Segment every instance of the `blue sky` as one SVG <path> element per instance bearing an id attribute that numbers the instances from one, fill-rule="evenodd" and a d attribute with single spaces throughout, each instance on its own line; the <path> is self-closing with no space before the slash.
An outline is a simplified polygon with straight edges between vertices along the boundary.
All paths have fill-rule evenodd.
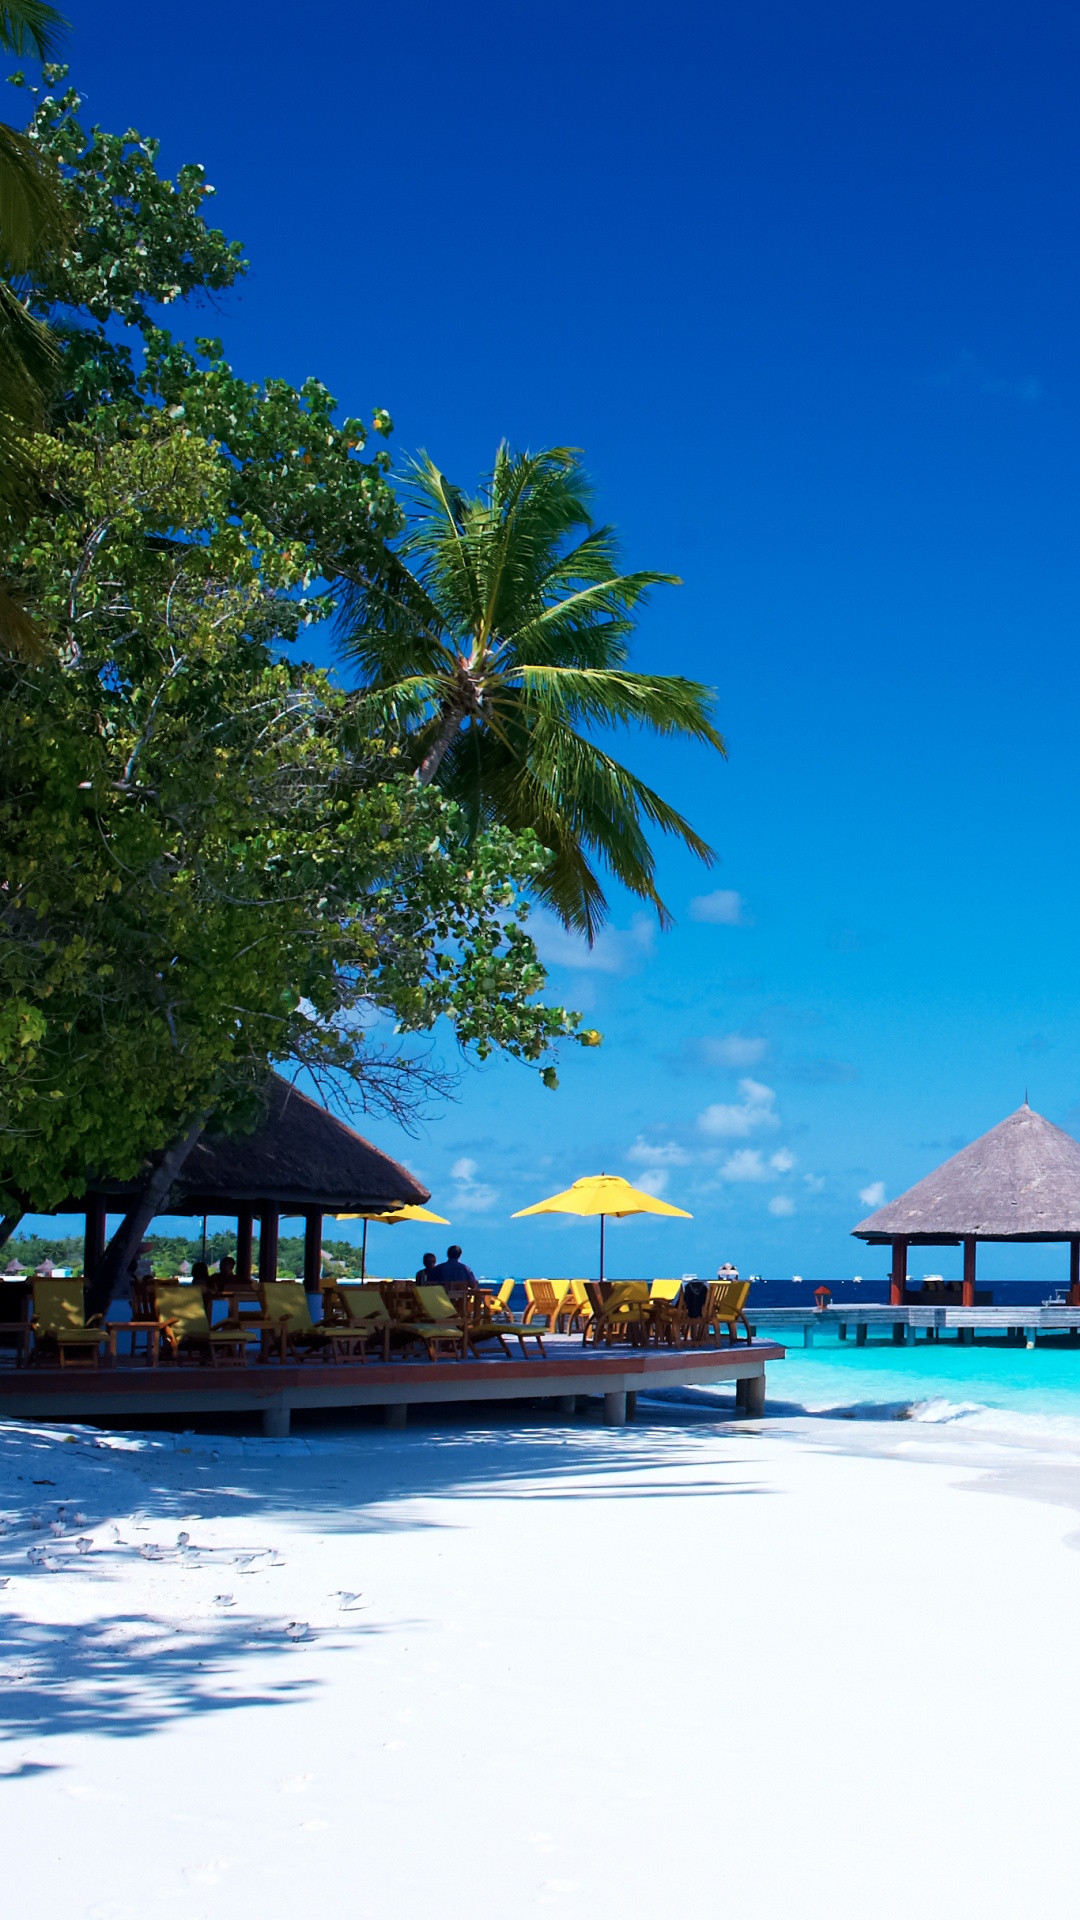
<path id="1" fill-rule="evenodd" d="M 159 134 L 167 166 L 200 159 L 217 187 L 220 222 L 249 249 L 252 274 L 211 323 L 246 374 L 321 375 L 350 412 L 389 407 L 399 454 L 423 445 L 460 482 L 475 479 L 499 440 L 581 445 L 630 564 L 680 573 L 644 617 L 635 661 L 714 683 L 731 760 L 636 742 L 632 761 L 692 816 L 722 857 L 712 874 L 670 849 L 661 854 L 662 889 L 679 922 L 663 936 L 623 898 L 593 954 L 544 927 L 553 989 L 607 1035 L 602 1051 L 566 1059 L 557 1096 L 509 1064 L 468 1076 L 459 1099 L 413 1142 L 371 1130 L 420 1171 L 482 1271 L 589 1272 L 595 1234 L 577 1223 L 509 1223 L 513 1209 L 601 1167 L 648 1180 L 694 1212 L 694 1223 L 628 1223 L 613 1230 L 614 1271 L 704 1272 L 726 1257 L 763 1274 L 878 1275 L 887 1260 L 849 1240 L 866 1192 L 892 1196 L 1021 1102 L 1080 1131 L 1077 772 L 1080 431 L 1078 208 L 1080 17 L 1063 5 L 639 5 L 608 0 L 379 9 L 328 2 L 298 39 L 295 9 L 239 0 L 182 26 L 169 10 L 72 0 L 72 68 L 93 120 Z M 986 1252 L 986 1272 L 1064 1272 L 1064 1254 Z M 403 1271 L 423 1248 L 394 1237 L 391 1265 Z"/>

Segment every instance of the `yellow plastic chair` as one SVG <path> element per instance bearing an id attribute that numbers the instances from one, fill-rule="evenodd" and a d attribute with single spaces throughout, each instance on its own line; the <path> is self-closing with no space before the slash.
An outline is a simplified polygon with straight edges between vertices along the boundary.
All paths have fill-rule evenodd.
<path id="1" fill-rule="evenodd" d="M 744 1310 L 750 1289 L 749 1281 L 711 1283 L 702 1314 L 687 1324 L 687 1337 L 693 1342 L 704 1343 L 711 1331 L 715 1341 L 719 1341 L 720 1326 L 726 1326 L 730 1344 L 737 1343 L 737 1325 L 741 1322 L 745 1329 L 748 1344 L 752 1337 Z"/>
<path id="2" fill-rule="evenodd" d="M 516 1283 L 513 1278 L 504 1279 L 497 1291 L 484 1290 L 483 1301 L 486 1315 L 492 1319 L 501 1318 L 508 1320 L 512 1319 L 510 1304 L 513 1289 Z"/>
<path id="3" fill-rule="evenodd" d="M 94 1315 L 86 1322 L 82 1279 L 56 1280 L 42 1278 L 33 1280 L 33 1307 L 31 1323 L 37 1358 L 39 1347 L 55 1345 L 58 1350 L 60 1367 L 64 1367 L 71 1352 L 86 1354 L 89 1364 L 96 1368 L 102 1345 L 113 1345 L 109 1331 L 100 1325 L 101 1315 Z"/>
<path id="4" fill-rule="evenodd" d="M 593 1307 L 589 1297 L 587 1280 L 581 1279 L 574 1279 L 569 1282 L 569 1296 L 563 1302 L 564 1312 L 569 1307 L 567 1315 L 567 1332 L 583 1331 L 593 1314 Z"/>

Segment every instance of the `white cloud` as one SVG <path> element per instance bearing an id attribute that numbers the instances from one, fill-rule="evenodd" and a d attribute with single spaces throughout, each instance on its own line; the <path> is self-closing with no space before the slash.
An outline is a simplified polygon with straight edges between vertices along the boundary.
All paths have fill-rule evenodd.
<path id="1" fill-rule="evenodd" d="M 451 1176 L 457 1184 L 450 1203 L 451 1208 L 463 1212 L 486 1212 L 494 1206 L 498 1197 L 495 1189 L 477 1180 L 478 1164 L 475 1160 L 463 1156 L 456 1161 L 451 1169 Z"/>
<path id="2" fill-rule="evenodd" d="M 803 1177 L 804 1184 L 809 1192 L 818 1193 L 824 1190 L 826 1184 L 825 1177 L 806 1172 Z"/>
<path id="3" fill-rule="evenodd" d="M 773 1216 L 786 1217 L 795 1213 L 794 1201 L 787 1194 L 780 1194 L 773 1197 L 768 1204 L 768 1210 Z"/>
<path id="4" fill-rule="evenodd" d="M 861 1202 L 871 1209 L 876 1209 L 884 1203 L 886 1196 L 885 1184 L 880 1179 L 859 1190 L 858 1196 Z"/>
<path id="5" fill-rule="evenodd" d="M 734 890 L 719 889 L 711 893 L 693 898 L 690 903 L 690 916 L 692 920 L 706 924 L 726 926 L 741 926 L 747 924 L 742 896 Z"/>
<path id="6" fill-rule="evenodd" d="M 781 1174 L 789 1171 L 796 1165 L 796 1158 L 787 1148 L 776 1151 L 770 1158 L 770 1166 Z"/>
<path id="7" fill-rule="evenodd" d="M 721 1036 L 707 1037 L 702 1040 L 700 1048 L 702 1057 L 707 1064 L 732 1069 L 743 1069 L 755 1065 L 768 1050 L 769 1042 L 765 1038 L 734 1032 Z"/>
<path id="8" fill-rule="evenodd" d="M 567 929 L 551 914 L 541 911 L 531 915 L 528 928 L 535 942 L 540 959 L 546 967 L 560 966 L 576 970 L 622 975 L 635 971 L 653 952 L 656 928 L 653 918 L 644 914 L 636 915 L 628 931 L 604 927 L 590 947 L 583 938 Z"/>
<path id="9" fill-rule="evenodd" d="M 759 1150 L 745 1148 L 734 1151 L 720 1169 L 720 1177 L 728 1181 L 745 1182 L 755 1182 L 767 1180 L 769 1175 Z"/>
<path id="10" fill-rule="evenodd" d="M 743 1100 L 738 1104 L 717 1103 L 706 1108 L 698 1117 L 698 1125 L 701 1131 L 714 1137 L 729 1138 L 744 1138 L 760 1128 L 772 1128 L 779 1125 L 779 1117 L 775 1111 L 775 1091 L 751 1078 L 742 1078 L 738 1085 Z"/>
<path id="11" fill-rule="evenodd" d="M 691 1159 L 689 1153 L 675 1142 L 652 1143 L 639 1136 L 627 1152 L 626 1159 L 635 1164 L 648 1167 L 666 1167 L 687 1165 Z"/>
<path id="12" fill-rule="evenodd" d="M 661 1197 L 666 1190 L 669 1182 L 669 1171 L 663 1167 L 655 1167 L 640 1176 L 640 1188 L 656 1197 Z"/>

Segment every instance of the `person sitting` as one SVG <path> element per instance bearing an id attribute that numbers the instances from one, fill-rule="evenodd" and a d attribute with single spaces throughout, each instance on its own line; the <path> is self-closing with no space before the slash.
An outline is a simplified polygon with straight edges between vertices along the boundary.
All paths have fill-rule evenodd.
<path id="1" fill-rule="evenodd" d="M 451 1245 L 447 1251 L 447 1260 L 432 1267 L 429 1276 L 430 1283 L 440 1285 L 447 1289 L 452 1288 L 469 1292 L 478 1292 L 479 1288 L 474 1273 L 461 1259 L 462 1251 L 461 1246 Z"/>
<path id="2" fill-rule="evenodd" d="M 196 1287 L 205 1289 L 212 1285 L 209 1267 L 205 1261 L 195 1261 L 191 1271 L 191 1284 Z"/>
<path id="3" fill-rule="evenodd" d="M 227 1255 L 221 1258 L 218 1269 L 214 1275 L 210 1276 L 210 1284 L 218 1291 L 223 1291 L 237 1284 L 235 1259 L 231 1256 Z"/>
<path id="4" fill-rule="evenodd" d="M 425 1252 L 422 1258 L 423 1262 L 422 1267 L 415 1275 L 416 1284 L 435 1284 L 435 1271 L 438 1265 L 437 1255 L 432 1252 Z"/>

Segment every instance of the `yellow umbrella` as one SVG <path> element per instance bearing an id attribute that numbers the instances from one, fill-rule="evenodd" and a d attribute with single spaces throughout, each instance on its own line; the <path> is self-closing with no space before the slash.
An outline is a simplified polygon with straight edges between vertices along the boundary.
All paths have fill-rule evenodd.
<path id="1" fill-rule="evenodd" d="M 366 1259 L 367 1225 L 370 1220 L 392 1225 L 408 1221 L 447 1225 L 452 1224 L 443 1217 L 419 1205 L 405 1203 L 391 1209 L 358 1213 L 343 1213 L 334 1217 L 339 1220 L 362 1219 L 364 1223 L 362 1243 L 362 1277 L 366 1277 Z"/>
<path id="2" fill-rule="evenodd" d="M 514 1218 L 546 1213 L 563 1213 L 600 1217 L 600 1280 L 604 1279 L 605 1220 L 608 1215 L 620 1218 L 645 1213 L 686 1218 L 693 1218 L 690 1213 L 632 1186 L 621 1177 L 603 1174 L 578 1179 L 570 1188 L 514 1214 Z"/>

